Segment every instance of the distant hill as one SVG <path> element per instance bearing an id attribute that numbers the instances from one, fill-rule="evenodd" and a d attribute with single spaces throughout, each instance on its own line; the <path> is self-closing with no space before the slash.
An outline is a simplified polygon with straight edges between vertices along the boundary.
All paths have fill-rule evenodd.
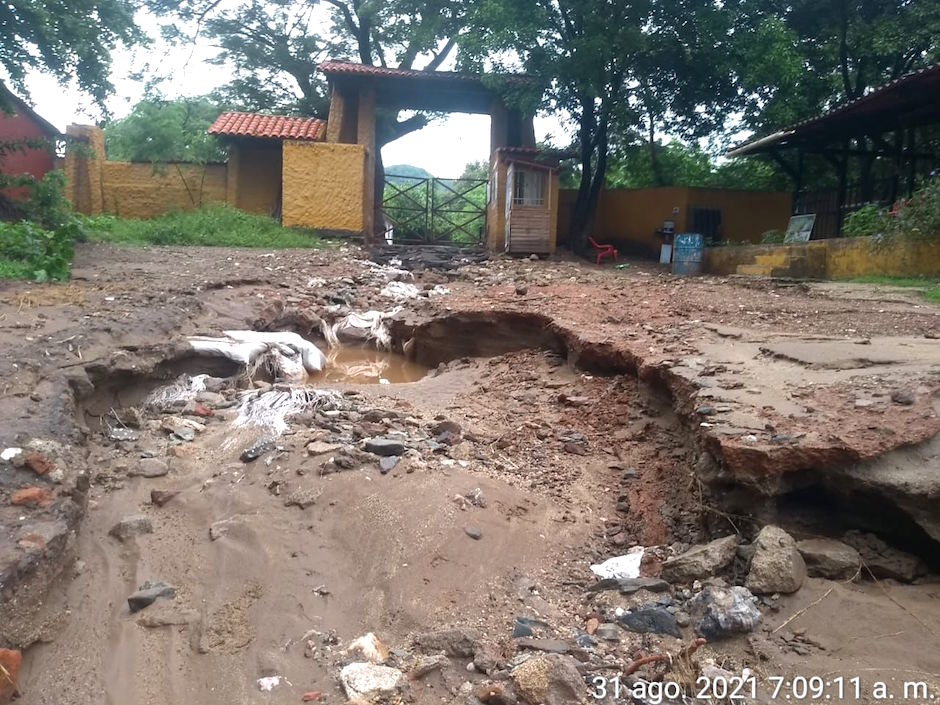
<path id="1" fill-rule="evenodd" d="M 385 167 L 386 178 L 394 183 L 397 183 L 395 176 L 423 178 L 429 178 L 433 175 L 424 169 L 410 165 L 404 164 L 402 165 L 393 165 Z M 402 179 L 401 181 L 408 181 L 408 179 Z"/>

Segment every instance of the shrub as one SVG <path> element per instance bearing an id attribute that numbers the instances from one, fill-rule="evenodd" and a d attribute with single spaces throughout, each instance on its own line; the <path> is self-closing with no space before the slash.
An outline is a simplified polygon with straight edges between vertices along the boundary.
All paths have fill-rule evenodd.
<path id="1" fill-rule="evenodd" d="M 763 233 L 760 240 L 761 244 L 783 244 L 786 234 L 785 230 L 773 229 Z"/>
<path id="2" fill-rule="evenodd" d="M 848 237 L 865 237 L 883 234 L 887 227 L 887 216 L 879 207 L 869 204 L 854 212 L 847 215 L 842 228 L 842 235 Z"/>
<path id="3" fill-rule="evenodd" d="M 916 239 L 940 239 L 940 179 L 933 178 L 907 201 L 902 203 L 898 208 L 896 214 L 889 218 L 886 230 L 888 237 L 906 237 Z"/>
<path id="4" fill-rule="evenodd" d="M 150 220 L 127 219 L 111 216 L 99 216 L 85 220 L 89 238 L 96 241 L 133 245 L 215 246 L 281 248 L 321 247 L 324 243 L 314 232 L 283 227 L 270 217 L 246 213 L 223 204 L 214 204 L 190 212 L 174 212 Z"/>

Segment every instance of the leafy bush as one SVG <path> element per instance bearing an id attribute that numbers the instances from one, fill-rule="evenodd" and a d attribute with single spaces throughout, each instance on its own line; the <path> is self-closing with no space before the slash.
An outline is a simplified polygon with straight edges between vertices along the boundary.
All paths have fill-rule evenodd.
<path id="1" fill-rule="evenodd" d="M 0 223 L 0 277 L 25 278 L 41 281 L 56 280 L 62 281 L 68 279 L 73 252 L 73 245 L 77 231 L 77 222 L 68 223 L 54 230 L 47 230 L 35 223 L 27 221 L 16 223 Z"/>
<path id="2" fill-rule="evenodd" d="M 886 230 L 888 237 L 904 237 L 916 239 L 940 239 L 940 179 L 934 177 L 920 190 L 914 193 L 911 199 L 901 204 L 898 208 L 896 214 L 889 218 Z"/>
<path id="3" fill-rule="evenodd" d="M 73 212 L 70 204 L 64 196 L 65 178 L 61 171 L 52 171 L 39 181 L 29 176 L 4 178 L 2 185 L 9 187 L 21 187 L 27 189 L 29 196 L 15 204 L 17 212 L 23 219 L 19 222 L 8 223 L 0 222 L 0 278 L 22 278 L 43 281 L 68 279 L 74 241 L 84 239 L 84 231 L 80 220 Z"/>
<path id="4" fill-rule="evenodd" d="M 777 229 L 773 229 L 767 231 L 762 234 L 760 242 L 762 244 L 783 244 L 786 235 L 785 231 Z"/>
<path id="5" fill-rule="evenodd" d="M 314 232 L 282 227 L 277 221 L 265 216 L 248 214 L 223 204 L 214 204 L 191 212 L 174 212 L 149 220 L 125 219 L 113 216 L 99 216 L 87 219 L 85 223 L 89 238 L 94 241 L 133 245 L 150 245 L 255 247 L 273 249 L 322 247 L 324 242 Z"/>
<path id="6" fill-rule="evenodd" d="M 854 212 L 847 215 L 842 228 L 842 235 L 848 237 L 868 237 L 883 234 L 887 227 L 887 216 L 879 207 L 869 204 Z"/>

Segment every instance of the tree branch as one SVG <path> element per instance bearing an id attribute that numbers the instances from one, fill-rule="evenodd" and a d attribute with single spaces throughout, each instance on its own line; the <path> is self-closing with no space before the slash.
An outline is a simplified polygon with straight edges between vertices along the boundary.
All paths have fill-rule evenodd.
<path id="1" fill-rule="evenodd" d="M 424 70 L 431 71 L 437 70 L 456 45 L 459 37 L 455 35 L 448 39 L 444 46 L 433 57 L 430 62 L 426 65 Z"/>

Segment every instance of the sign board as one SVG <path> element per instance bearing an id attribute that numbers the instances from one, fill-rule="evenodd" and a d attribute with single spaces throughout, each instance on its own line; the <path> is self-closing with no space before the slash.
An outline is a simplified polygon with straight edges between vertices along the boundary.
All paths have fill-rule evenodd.
<path id="1" fill-rule="evenodd" d="M 786 243 L 801 243 L 809 241 L 813 230 L 817 214 L 793 215 L 789 222 L 784 241 Z"/>

